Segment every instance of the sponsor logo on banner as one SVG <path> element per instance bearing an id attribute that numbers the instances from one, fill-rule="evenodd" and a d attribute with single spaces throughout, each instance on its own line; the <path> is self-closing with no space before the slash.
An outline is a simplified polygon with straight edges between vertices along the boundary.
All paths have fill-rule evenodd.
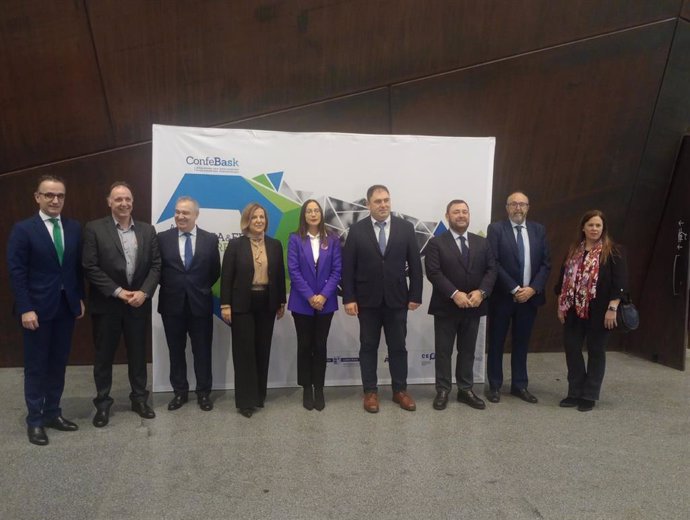
<path id="1" fill-rule="evenodd" d="M 230 158 L 226 158 L 217 156 L 211 157 L 199 157 L 188 155 L 185 160 L 186 166 L 193 166 L 193 172 L 210 173 L 239 173 L 239 163 L 238 159 L 234 157 Z"/>
<path id="2" fill-rule="evenodd" d="M 331 357 L 327 357 L 327 363 L 334 365 L 355 365 L 359 364 L 359 357 L 349 357 L 333 356 Z"/>
<path id="3" fill-rule="evenodd" d="M 426 352 L 420 354 L 421 360 L 421 365 L 424 366 L 428 365 L 434 362 L 435 358 L 435 352 Z"/>

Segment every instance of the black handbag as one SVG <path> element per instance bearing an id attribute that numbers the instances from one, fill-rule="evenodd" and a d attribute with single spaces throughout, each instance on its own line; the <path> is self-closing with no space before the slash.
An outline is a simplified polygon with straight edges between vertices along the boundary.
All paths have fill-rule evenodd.
<path id="1" fill-rule="evenodd" d="M 624 300 L 621 300 L 617 308 L 617 315 L 616 319 L 617 325 L 616 330 L 625 333 L 636 330 L 639 326 L 639 314 L 638 310 L 628 297 Z"/>

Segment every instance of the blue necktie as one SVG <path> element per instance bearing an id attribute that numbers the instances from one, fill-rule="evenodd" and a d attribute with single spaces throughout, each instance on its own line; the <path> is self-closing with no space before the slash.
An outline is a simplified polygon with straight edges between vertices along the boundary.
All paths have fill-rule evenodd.
<path id="1" fill-rule="evenodd" d="M 386 221 L 382 222 L 377 222 L 375 223 L 379 228 L 378 243 L 382 256 L 385 252 L 386 246 L 386 240 L 385 231 Z"/>
<path id="2" fill-rule="evenodd" d="M 468 251 L 465 237 L 462 234 L 458 237 L 460 241 L 460 249 L 461 257 L 463 264 L 467 265 L 468 257 Z"/>
<path id="3" fill-rule="evenodd" d="M 525 252 L 523 238 L 521 232 L 523 226 L 519 225 L 515 227 L 517 232 L 516 238 L 517 242 L 518 254 L 519 265 L 520 277 L 519 281 L 521 286 L 525 285 L 524 284 L 524 280 Z"/>
<path id="4" fill-rule="evenodd" d="M 184 234 L 186 237 L 184 253 L 184 265 L 186 270 L 190 269 L 193 257 L 192 241 L 190 232 L 185 232 Z"/>

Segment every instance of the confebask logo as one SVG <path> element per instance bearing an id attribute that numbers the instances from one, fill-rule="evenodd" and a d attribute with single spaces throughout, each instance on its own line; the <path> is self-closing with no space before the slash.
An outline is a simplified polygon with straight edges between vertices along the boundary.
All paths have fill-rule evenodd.
<path id="1" fill-rule="evenodd" d="M 230 167 L 235 168 L 239 167 L 239 161 L 234 157 L 230 159 L 218 157 L 195 157 L 190 155 L 186 157 L 186 164 L 190 165 L 201 166 L 224 167 Z"/>

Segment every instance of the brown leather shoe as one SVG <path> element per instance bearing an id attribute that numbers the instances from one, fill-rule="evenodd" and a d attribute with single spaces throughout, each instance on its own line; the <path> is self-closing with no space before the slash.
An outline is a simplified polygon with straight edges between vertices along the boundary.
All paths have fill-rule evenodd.
<path id="1" fill-rule="evenodd" d="M 379 407 L 378 396 L 376 392 L 367 392 L 364 394 L 363 405 L 364 409 L 370 413 L 376 413 L 379 411 Z"/>
<path id="2" fill-rule="evenodd" d="M 393 401 L 398 404 L 399 404 L 402 409 L 409 411 L 416 411 L 416 404 L 413 398 L 405 391 L 393 393 Z"/>

